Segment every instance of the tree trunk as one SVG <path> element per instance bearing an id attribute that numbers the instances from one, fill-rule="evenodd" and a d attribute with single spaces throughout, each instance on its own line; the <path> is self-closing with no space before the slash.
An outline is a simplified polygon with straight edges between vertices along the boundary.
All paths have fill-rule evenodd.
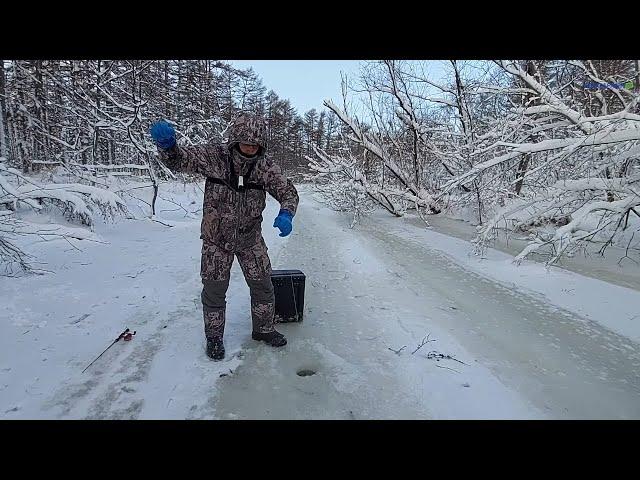
<path id="1" fill-rule="evenodd" d="M 518 166 L 516 177 L 518 179 L 515 185 L 515 194 L 520 196 L 524 178 L 523 178 L 528 169 L 531 155 L 525 154 L 521 159 Z M 533 61 L 530 60 L 526 62 L 525 70 L 528 74 L 535 77 L 540 81 L 540 76 L 536 67 Z M 523 105 L 529 105 L 532 94 L 527 94 L 523 99 Z M 539 101 L 534 103 L 539 104 Z"/>
<path id="2" fill-rule="evenodd" d="M 13 108 L 11 116 L 16 123 L 15 137 L 14 140 L 17 146 L 18 158 L 22 165 L 22 169 L 24 173 L 29 173 L 32 169 L 32 161 L 31 154 L 26 147 L 28 139 L 29 130 L 27 125 L 28 123 L 24 111 L 17 112 Z M 24 61 L 15 61 L 16 66 L 15 81 L 18 97 L 19 106 L 26 109 L 24 92 L 26 88 L 26 78 L 22 78 L 21 72 L 21 68 L 28 68 L 28 62 Z M 18 66 L 19 62 L 23 65 Z"/>
<path id="3" fill-rule="evenodd" d="M 164 108 L 165 118 L 169 119 L 171 117 L 170 102 L 169 103 L 170 93 L 171 89 L 169 83 L 169 60 L 164 60 L 164 86 L 166 93 Z"/>
<path id="4" fill-rule="evenodd" d="M 44 67 L 42 60 L 37 60 L 35 64 L 35 73 L 36 83 L 35 87 L 36 103 L 36 115 L 38 120 L 41 124 L 42 129 L 47 132 L 49 132 L 49 127 L 47 119 L 47 110 L 46 106 L 47 102 L 47 94 L 44 83 L 42 71 Z M 49 138 L 43 135 L 41 137 L 42 144 L 38 144 L 36 136 L 34 133 L 34 156 L 42 160 L 49 161 L 50 143 Z"/>
<path id="5" fill-rule="evenodd" d="M 518 180 L 515 186 L 515 193 L 519 196 L 522 188 L 524 179 L 523 177 L 527 170 L 530 158 L 530 154 L 524 154 L 518 165 L 517 176 Z"/>
<path id="6" fill-rule="evenodd" d="M 0 157 L 9 158 L 8 152 L 9 150 L 7 144 L 8 137 L 5 128 L 7 118 L 6 117 L 6 86 L 4 66 L 4 60 L 0 60 Z"/>
<path id="7" fill-rule="evenodd" d="M 607 190 L 607 201 L 609 202 L 613 202 L 615 199 L 612 191 Z M 611 178 L 611 175 L 609 167 L 606 167 L 605 172 L 606 178 L 609 179 Z M 602 158 L 602 154 L 600 154 L 601 160 Z"/>

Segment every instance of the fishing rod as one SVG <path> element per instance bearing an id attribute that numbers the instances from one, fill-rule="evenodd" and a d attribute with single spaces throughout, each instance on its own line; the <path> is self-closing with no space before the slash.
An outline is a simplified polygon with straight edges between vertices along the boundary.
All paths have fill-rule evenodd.
<path id="1" fill-rule="evenodd" d="M 86 367 L 82 372 L 83 373 L 96 361 L 110 348 L 116 343 L 121 340 L 130 341 L 137 331 L 131 333 L 129 328 L 126 328 L 105 350 Z"/>

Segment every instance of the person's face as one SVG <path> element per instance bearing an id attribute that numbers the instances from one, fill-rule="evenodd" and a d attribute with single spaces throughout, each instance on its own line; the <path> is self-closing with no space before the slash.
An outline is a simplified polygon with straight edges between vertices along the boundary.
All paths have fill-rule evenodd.
<path id="1" fill-rule="evenodd" d="M 243 143 L 240 143 L 239 146 L 240 151 L 245 155 L 249 156 L 253 156 L 254 155 L 258 152 L 259 146 L 255 145 L 251 145 Z"/>

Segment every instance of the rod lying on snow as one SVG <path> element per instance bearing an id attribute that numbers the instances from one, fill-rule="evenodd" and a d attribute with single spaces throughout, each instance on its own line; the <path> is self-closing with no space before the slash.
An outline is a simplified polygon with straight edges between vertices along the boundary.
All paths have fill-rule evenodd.
<path id="1" fill-rule="evenodd" d="M 82 372 L 83 373 L 96 361 L 110 348 L 116 343 L 122 339 L 126 341 L 128 341 L 132 339 L 133 335 L 136 335 L 136 330 L 132 333 L 130 333 L 130 329 L 126 328 L 104 351 L 85 368 Z"/>

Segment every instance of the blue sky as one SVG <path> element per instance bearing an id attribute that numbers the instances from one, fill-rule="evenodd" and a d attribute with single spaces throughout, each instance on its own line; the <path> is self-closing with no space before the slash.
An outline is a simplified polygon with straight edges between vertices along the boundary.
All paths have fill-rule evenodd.
<path id="1" fill-rule="evenodd" d="M 282 98 L 288 98 L 300 115 L 313 108 L 319 111 L 325 108 L 322 103 L 325 98 L 330 98 L 339 103 L 341 99 L 341 71 L 350 76 L 357 74 L 360 62 L 356 60 L 261 60 L 251 61 L 243 60 L 229 62 L 243 69 L 251 67 L 260 77 L 267 90 L 272 89 Z"/>
<path id="2" fill-rule="evenodd" d="M 340 105 L 342 100 L 341 83 L 341 71 L 354 79 L 358 74 L 362 60 L 247 60 L 237 61 L 233 60 L 229 62 L 238 68 L 245 69 L 252 67 L 262 80 L 267 90 L 272 89 L 277 93 L 279 97 L 289 99 L 299 115 L 313 108 L 319 111 L 324 110 L 323 101 L 328 98 Z M 446 62 L 440 61 L 429 61 L 427 68 L 431 79 L 438 80 L 444 72 L 443 67 Z"/>

